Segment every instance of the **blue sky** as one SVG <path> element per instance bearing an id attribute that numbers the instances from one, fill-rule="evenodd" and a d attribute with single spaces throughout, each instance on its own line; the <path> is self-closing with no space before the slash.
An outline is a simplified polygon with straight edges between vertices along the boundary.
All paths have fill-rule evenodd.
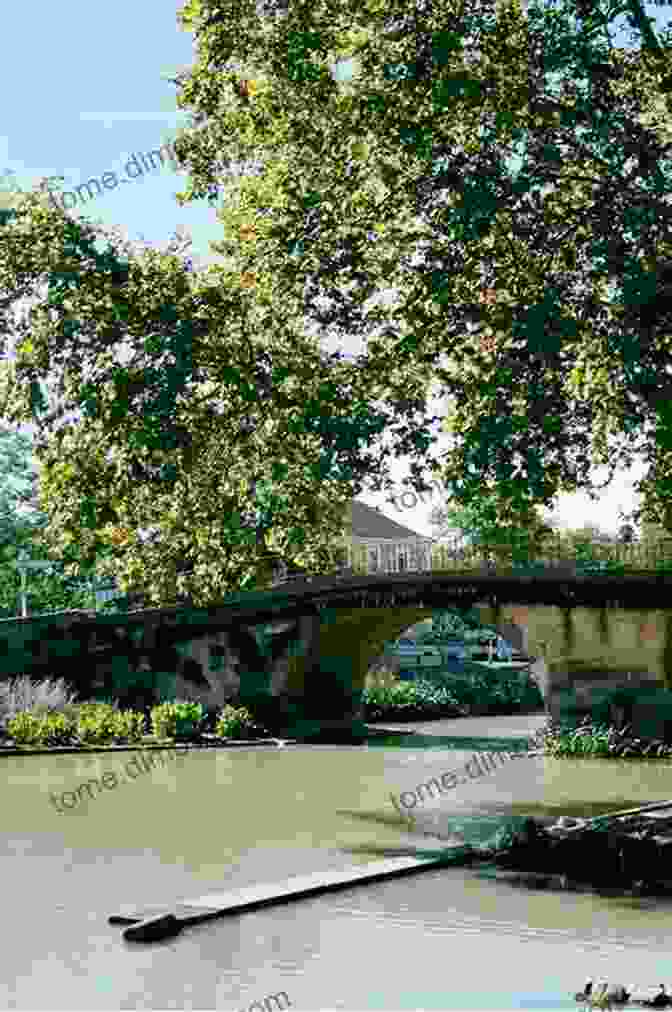
<path id="1" fill-rule="evenodd" d="M 66 176 L 63 189 L 73 191 L 76 185 L 113 171 L 123 180 L 127 161 L 136 153 L 143 154 L 171 141 L 188 116 L 176 110 L 175 87 L 166 79 L 194 62 L 193 37 L 180 29 L 176 17 L 178 6 L 167 2 L 118 0 L 108 7 L 72 0 L 66 5 L 9 4 L 3 10 L 4 49 L 0 69 L 0 92 L 6 96 L 0 133 L 0 177 L 8 170 L 18 185 L 28 191 L 41 177 Z M 214 210 L 205 201 L 179 208 L 173 195 L 185 185 L 168 160 L 162 167 L 158 167 L 78 205 L 71 213 L 84 215 L 109 227 L 118 227 L 128 238 L 164 248 L 178 226 L 186 229 L 193 241 L 191 253 L 196 266 L 214 262 L 208 243 L 221 237 Z M 600 510 L 593 504 L 584 506 L 584 497 L 560 497 L 558 516 L 562 523 L 574 524 L 589 519 L 614 528 L 618 502 L 630 507 L 633 498 L 622 482 L 608 498 L 611 505 Z M 399 513 L 389 504 L 384 511 L 422 533 L 431 533 L 427 520 L 429 507 Z M 672 25 L 672 0 L 669 7 L 644 6 L 660 30 Z M 383 506 L 384 495 L 361 497 L 371 505 Z M 393 472 L 400 480 L 408 469 L 402 460 Z M 613 39 L 615 45 L 626 45 L 627 36 L 618 33 Z M 360 345 L 344 343 L 342 350 L 356 354 Z M 31 426 L 21 428 L 31 434 Z"/>

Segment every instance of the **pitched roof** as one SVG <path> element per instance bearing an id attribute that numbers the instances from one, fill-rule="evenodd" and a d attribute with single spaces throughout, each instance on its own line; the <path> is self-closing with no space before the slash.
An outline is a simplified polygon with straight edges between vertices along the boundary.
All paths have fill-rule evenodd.
<path id="1" fill-rule="evenodd" d="M 398 540 L 412 538 L 425 538 L 427 537 L 400 524 L 381 513 L 378 509 L 368 506 L 357 500 L 352 501 L 352 536 L 358 538 L 377 538 Z"/>

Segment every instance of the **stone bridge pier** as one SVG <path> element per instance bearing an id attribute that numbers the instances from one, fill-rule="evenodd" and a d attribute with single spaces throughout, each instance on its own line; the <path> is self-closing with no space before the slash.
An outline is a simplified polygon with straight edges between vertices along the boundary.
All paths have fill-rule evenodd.
<path id="1" fill-rule="evenodd" d="M 322 730 L 345 733 L 363 721 L 362 692 L 370 665 L 402 631 L 432 614 L 432 610 L 424 606 L 403 606 L 394 608 L 319 609 L 314 607 L 299 615 L 257 625 L 240 625 L 181 645 L 182 671 L 187 675 L 189 664 L 197 667 L 201 678 L 207 677 L 213 697 L 220 706 L 225 698 L 238 697 L 243 704 L 254 699 L 258 712 L 267 711 L 269 722 L 281 721 L 289 726 L 298 717 L 318 721 Z M 184 695 L 186 683 L 177 680 L 171 690 Z M 217 655 L 218 669 L 213 666 L 213 655 Z"/>
<path id="2" fill-rule="evenodd" d="M 618 727 L 630 724 L 636 736 L 672 741 L 672 611 L 665 608 L 599 608 L 513 605 L 500 608 L 480 607 L 483 622 L 494 622 L 503 634 L 508 622 L 518 632 L 532 661 L 530 671 L 541 692 L 547 714 L 555 720 L 575 722 L 585 716 Z"/>
<path id="3" fill-rule="evenodd" d="M 259 703 L 269 724 L 290 726 L 297 714 L 311 713 L 336 727 L 350 726 L 352 719 L 352 663 L 342 663 L 338 673 L 322 659 L 322 614 L 311 602 L 302 609 L 293 608 L 286 614 L 264 613 L 259 620 L 221 616 L 183 609 L 145 609 L 116 617 L 81 611 L 5 621 L 0 629 L 0 675 L 4 679 L 26 674 L 36 680 L 62 677 L 80 699 L 115 698 L 121 706 L 145 709 L 165 700 L 183 699 L 201 702 L 214 711 L 231 701 Z"/>
<path id="4" fill-rule="evenodd" d="M 320 616 L 316 613 L 260 624 L 241 624 L 228 628 L 216 630 L 173 644 L 173 648 L 160 652 L 167 671 L 163 674 L 157 670 L 158 650 L 146 649 L 140 653 L 134 664 L 135 670 L 153 674 L 155 687 L 162 697 L 198 700 L 218 709 L 231 699 L 257 700 L 260 695 L 268 695 L 277 713 L 285 714 L 291 711 L 292 702 L 302 698 L 306 681 L 310 682 L 314 670 L 319 667 Z"/>
<path id="5" fill-rule="evenodd" d="M 317 610 L 295 617 L 257 624 L 243 624 L 215 631 L 174 644 L 173 672 L 158 676 L 158 688 L 162 697 L 198 700 L 217 709 L 234 698 L 244 704 L 254 702 L 257 711 L 269 725 L 291 725 L 297 714 L 319 718 L 321 726 L 344 728 L 351 725 L 354 712 L 350 704 L 352 681 L 350 667 L 342 682 L 325 674 L 321 657 L 320 616 Z M 156 684 L 156 652 L 146 651 L 140 658 L 135 670 L 153 672 Z"/>

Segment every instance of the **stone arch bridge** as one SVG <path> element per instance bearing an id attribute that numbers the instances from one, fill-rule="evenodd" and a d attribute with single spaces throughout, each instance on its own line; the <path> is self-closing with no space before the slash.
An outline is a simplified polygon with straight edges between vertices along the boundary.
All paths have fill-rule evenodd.
<path id="1" fill-rule="evenodd" d="M 82 693 L 116 696 L 127 703 L 165 698 L 199 698 L 217 707 L 232 697 L 244 699 L 266 695 L 276 715 L 307 711 L 325 721 L 349 722 L 356 715 L 366 673 L 387 644 L 410 626 L 442 608 L 479 608 L 484 621 L 517 629 L 550 714 L 588 711 L 594 703 L 616 693 L 628 718 L 639 708 L 659 718 L 672 695 L 672 575 L 638 571 L 623 575 L 577 575 L 573 572 L 551 569 L 531 575 L 490 572 L 468 574 L 432 572 L 306 577 L 273 589 L 230 595 L 220 604 L 208 607 L 161 607 L 114 615 L 81 611 L 0 622 L 0 674 L 63 675 Z"/>

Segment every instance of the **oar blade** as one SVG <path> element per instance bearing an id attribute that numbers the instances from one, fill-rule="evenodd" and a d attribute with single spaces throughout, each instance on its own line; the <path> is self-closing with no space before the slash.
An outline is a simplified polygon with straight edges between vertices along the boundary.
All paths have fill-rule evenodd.
<path id="1" fill-rule="evenodd" d="M 124 940 L 134 942 L 154 942 L 177 936 L 183 929 L 183 923 L 176 918 L 174 914 L 169 913 L 155 916 L 127 927 L 122 933 Z"/>

